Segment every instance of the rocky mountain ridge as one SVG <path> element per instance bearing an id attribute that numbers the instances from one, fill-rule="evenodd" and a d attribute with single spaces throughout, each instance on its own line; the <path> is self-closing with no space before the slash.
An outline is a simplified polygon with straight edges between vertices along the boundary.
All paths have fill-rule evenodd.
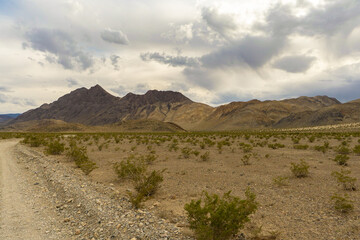
<path id="1" fill-rule="evenodd" d="M 97 85 L 88 89 L 82 88 L 77 89 L 61 97 L 52 103 L 43 105 L 36 109 L 29 110 L 12 121 L 11 124 L 22 122 L 46 119 L 53 119 L 93 126 L 113 124 L 124 121 L 135 120 L 155 120 L 163 122 L 172 122 L 187 130 L 198 130 L 202 131 L 215 130 L 234 130 L 248 128 L 276 128 L 305 127 L 341 123 L 350 123 L 360 121 L 360 100 L 356 100 L 343 104 L 336 99 L 327 96 L 301 97 L 289 99 L 260 101 L 255 99 L 247 102 L 234 102 L 216 107 L 212 107 L 202 103 L 194 102 L 179 92 L 151 90 L 142 95 L 130 93 L 121 98 L 112 95 Z"/>

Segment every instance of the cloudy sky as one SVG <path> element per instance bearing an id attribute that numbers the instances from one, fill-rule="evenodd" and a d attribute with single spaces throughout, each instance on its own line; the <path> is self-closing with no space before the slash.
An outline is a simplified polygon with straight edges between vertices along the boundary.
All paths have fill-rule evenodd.
<path id="1" fill-rule="evenodd" d="M 210 104 L 214 106 L 234 101 L 277 99 L 302 96 L 326 95 L 335 97 L 344 102 L 360 98 L 360 0 L 354 0 L 251 0 L 132 0 L 0 0 L 0 113 L 12 113 L 21 112 L 37 107 L 46 102 L 51 102 L 74 89 L 99 84 L 114 95 L 123 96 L 128 92 L 143 94 L 150 89 L 179 91 L 193 100 Z"/>

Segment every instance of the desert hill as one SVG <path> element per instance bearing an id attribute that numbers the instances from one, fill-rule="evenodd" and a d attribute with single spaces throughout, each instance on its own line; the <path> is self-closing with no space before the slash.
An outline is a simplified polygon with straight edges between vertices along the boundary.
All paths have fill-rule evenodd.
<path id="1" fill-rule="evenodd" d="M 186 126 L 198 123 L 214 109 L 204 104 L 194 102 L 177 92 L 152 90 L 143 95 L 129 93 L 122 98 L 111 95 L 98 85 L 89 89 L 81 88 L 61 97 L 56 101 L 50 104 L 45 104 L 38 108 L 26 112 L 17 118 L 13 123 L 33 120 L 50 119 L 55 119 L 73 123 L 79 123 L 92 126 L 110 124 L 125 120 L 150 119 L 166 122 L 173 122 L 181 126 Z"/>
<path id="2" fill-rule="evenodd" d="M 334 105 L 313 111 L 307 111 L 296 113 L 292 113 L 288 116 L 278 121 L 274 126 L 279 128 L 300 127 L 308 126 L 331 125 L 338 124 L 353 123 L 360 122 L 360 100 L 356 100 L 347 103 Z"/>
<path id="3" fill-rule="evenodd" d="M 302 97 L 291 99 L 287 99 L 279 101 L 265 101 L 253 100 L 246 102 L 234 102 L 217 107 L 215 111 L 206 118 L 199 126 L 199 128 L 204 130 L 208 129 L 223 130 L 229 130 L 245 128 L 254 128 L 273 127 L 280 120 L 287 117 L 292 114 L 306 112 L 311 112 L 331 106 L 341 104 L 338 100 L 324 96 L 318 96 L 314 97 Z M 290 127 L 291 123 L 287 126 Z"/>
<path id="4" fill-rule="evenodd" d="M 77 89 L 61 97 L 52 103 L 43 105 L 36 109 L 30 110 L 21 115 L 11 122 L 12 126 L 17 126 L 21 123 L 49 119 L 60 120 L 67 123 L 81 124 L 85 126 L 111 126 L 118 129 L 137 131 L 138 126 L 143 125 L 142 129 L 167 129 L 172 122 L 179 129 L 207 131 L 211 130 L 231 130 L 251 128 L 274 128 L 309 127 L 323 125 L 360 122 L 360 100 L 356 100 L 342 104 L 337 99 L 325 96 L 306 97 L 304 96 L 292 99 L 259 101 L 255 99 L 247 102 L 234 102 L 217 107 L 212 107 L 205 104 L 194 102 L 179 92 L 151 90 L 142 95 L 130 93 L 121 98 L 113 96 L 98 85 L 89 89 L 83 88 Z M 166 127 L 158 122 L 168 123 Z"/>
<path id="5" fill-rule="evenodd" d="M 90 126 L 77 123 L 71 123 L 65 122 L 61 120 L 49 119 L 43 119 L 41 120 L 34 120 L 22 122 L 15 123 L 5 127 L 0 128 L 0 131 L 13 132 L 182 132 L 186 131 L 179 126 L 173 123 L 164 122 L 156 120 L 132 120 L 122 121 L 117 123 L 104 125 L 100 126 Z"/>

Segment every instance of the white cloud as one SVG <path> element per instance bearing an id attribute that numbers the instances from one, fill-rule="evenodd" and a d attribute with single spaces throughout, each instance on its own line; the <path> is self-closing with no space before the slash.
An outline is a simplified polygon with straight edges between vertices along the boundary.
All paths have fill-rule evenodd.
<path id="1" fill-rule="evenodd" d="M 17 1 L 16 9 L 7 9 L 5 16 L 0 10 L 0 56 L 7 56 L 0 59 L 1 86 L 9 91 L 0 88 L 2 102 L 0 107 L 3 111 L 20 112 L 29 109 L 26 99 L 40 105 L 45 102 L 52 102 L 72 88 L 83 86 L 88 87 L 98 83 L 107 89 L 113 89 L 122 94 L 127 91 L 145 91 L 144 88 L 181 90 L 194 100 L 217 104 L 233 100 L 253 98 L 273 99 L 290 96 L 332 93 L 338 97 L 350 95 L 355 98 L 356 94 L 352 90 L 359 86 L 360 72 L 356 66 L 360 54 L 360 2 L 356 0 L 318 0 L 314 1 L 298 0 L 264 1 L 225 0 L 220 2 L 215 0 L 181 1 L 143 0 L 136 1 L 116 0 L 93 1 L 79 0 L 50 1 L 46 0 Z M 324 88 L 324 80 L 332 80 L 329 84 Z M 338 93 L 330 89 L 339 89 Z"/>
<path id="2" fill-rule="evenodd" d="M 113 43 L 123 45 L 128 45 L 129 43 L 129 41 L 126 34 L 125 34 L 120 30 L 115 30 L 108 28 L 101 32 L 101 38 L 105 41 L 111 43 Z"/>

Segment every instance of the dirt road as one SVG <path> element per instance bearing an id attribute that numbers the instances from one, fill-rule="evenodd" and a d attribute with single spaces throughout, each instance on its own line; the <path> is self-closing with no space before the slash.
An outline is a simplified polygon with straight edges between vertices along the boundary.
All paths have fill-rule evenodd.
<path id="1" fill-rule="evenodd" d="M 63 226 L 59 226 L 58 217 L 55 212 L 51 211 L 52 208 L 51 203 L 46 202 L 43 196 L 42 189 L 36 179 L 35 175 L 20 165 L 14 151 L 15 146 L 20 141 L 16 140 L 9 141 L 0 141 L 0 239 L 64 239 Z"/>
<path id="2" fill-rule="evenodd" d="M 134 211 L 127 199 L 117 195 L 113 188 L 98 183 L 94 183 L 70 162 L 63 164 L 58 161 L 56 157 L 46 156 L 42 153 L 20 144 L 18 140 L 0 140 L 0 239 L 8 240 L 67 239 L 147 239 L 151 240 L 168 239 L 190 239 L 181 235 L 179 229 L 174 225 L 163 220 L 146 211 Z"/>

